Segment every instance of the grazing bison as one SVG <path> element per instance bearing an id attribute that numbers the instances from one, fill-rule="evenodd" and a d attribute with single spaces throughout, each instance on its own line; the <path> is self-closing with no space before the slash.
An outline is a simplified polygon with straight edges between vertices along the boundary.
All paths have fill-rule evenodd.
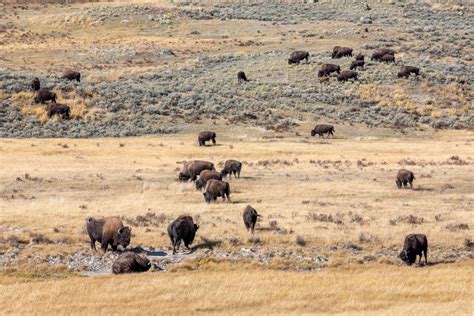
<path id="1" fill-rule="evenodd" d="M 398 189 L 402 189 L 402 183 L 404 187 L 407 188 L 407 183 L 411 184 L 410 185 L 411 190 L 413 187 L 412 183 L 415 178 L 414 173 L 410 171 L 405 169 L 400 169 L 397 174 L 397 178 L 396 182 Z"/>
<path id="2" fill-rule="evenodd" d="M 365 56 L 360 53 L 355 57 L 355 60 L 360 60 L 364 61 L 365 57 Z"/>
<path id="3" fill-rule="evenodd" d="M 207 181 L 208 181 L 211 179 L 222 180 L 222 174 L 216 171 L 204 170 L 200 173 L 199 178 L 195 183 L 196 189 L 196 190 L 200 190 L 206 186 Z"/>
<path id="4" fill-rule="evenodd" d="M 409 78 L 410 74 L 414 73 L 417 77 L 419 74 L 419 69 L 418 67 L 410 66 L 403 66 L 400 71 L 397 75 L 398 78 L 403 78 L 401 77 L 408 78 Z"/>
<path id="5" fill-rule="evenodd" d="M 47 112 L 48 118 L 50 118 L 55 115 L 59 115 L 62 119 L 70 119 L 70 107 L 67 105 L 65 105 L 54 103 L 48 105 Z"/>
<path id="6" fill-rule="evenodd" d="M 394 56 L 389 54 L 384 54 L 386 55 L 383 55 L 380 59 L 381 62 L 390 63 L 395 63 L 395 58 Z"/>
<path id="7" fill-rule="evenodd" d="M 378 49 L 374 51 L 371 57 L 371 60 L 381 60 L 381 58 L 385 55 L 390 55 L 394 56 L 396 52 L 390 49 L 382 48 L 383 49 Z"/>
<path id="8" fill-rule="evenodd" d="M 131 236 L 131 227 L 124 227 L 122 221 L 117 217 L 106 217 L 108 218 L 100 219 L 88 218 L 86 221 L 86 230 L 90 238 L 91 242 L 91 249 L 96 250 L 95 243 L 98 240 L 101 244 L 101 248 L 105 253 L 109 244 L 110 244 L 113 250 L 116 251 L 118 245 L 122 245 L 125 249 L 129 245 Z"/>
<path id="9" fill-rule="evenodd" d="M 183 167 L 182 171 L 179 173 L 178 178 L 181 181 L 187 181 L 189 180 L 194 181 L 196 180 L 198 175 L 204 170 L 210 170 L 215 171 L 215 168 L 213 163 L 205 161 L 195 160 L 193 161 L 189 161 L 184 164 Z"/>
<path id="10" fill-rule="evenodd" d="M 305 51 L 295 51 L 291 53 L 289 58 L 288 59 L 288 64 L 299 64 L 300 62 L 301 61 L 305 59 L 308 63 L 309 59 L 309 52 Z"/>
<path id="11" fill-rule="evenodd" d="M 364 60 L 355 60 L 351 62 L 350 70 L 358 69 L 356 68 L 358 67 L 363 68 L 365 63 Z"/>
<path id="12" fill-rule="evenodd" d="M 236 177 L 240 178 L 240 174 L 242 166 L 242 163 L 236 160 L 227 160 L 224 165 L 224 167 L 221 172 L 222 176 L 227 176 L 228 174 L 230 179 L 232 175 L 233 174 L 235 178 Z"/>
<path id="13" fill-rule="evenodd" d="M 331 64 L 323 64 L 318 72 L 318 77 L 323 77 L 328 76 L 333 72 L 340 73 L 340 67 L 339 65 Z"/>
<path id="14" fill-rule="evenodd" d="M 65 70 L 61 78 L 64 79 L 71 80 L 69 81 L 76 80 L 77 82 L 81 82 L 80 81 L 81 74 L 79 72 L 70 70 Z"/>
<path id="15" fill-rule="evenodd" d="M 349 70 L 345 70 L 340 73 L 337 78 L 338 81 L 346 81 L 350 79 L 352 79 L 357 80 L 358 76 L 358 73 L 355 71 Z"/>
<path id="16" fill-rule="evenodd" d="M 246 76 L 246 75 L 243 71 L 239 71 L 237 75 L 238 81 L 239 84 L 243 82 L 247 82 L 249 81 Z"/>
<path id="17" fill-rule="evenodd" d="M 177 249 L 179 250 L 179 245 L 180 247 L 181 239 L 184 243 L 186 248 L 189 250 L 189 245 L 192 244 L 199 226 L 193 222 L 193 218 L 190 216 L 180 216 L 170 224 L 167 228 L 168 234 L 170 239 L 172 243 L 173 250 L 173 254 L 175 254 Z"/>
<path id="18" fill-rule="evenodd" d="M 230 202 L 230 186 L 228 182 L 212 179 L 210 179 L 206 184 L 205 191 L 203 194 L 206 202 L 209 203 L 213 201 L 217 200 L 218 197 L 222 197 L 224 202 L 227 196 L 227 201 Z"/>
<path id="19" fill-rule="evenodd" d="M 406 236 L 404 243 L 403 249 L 399 255 L 400 259 L 410 265 L 416 262 L 416 256 L 419 256 L 419 263 L 421 263 L 422 255 L 424 253 L 425 261 L 425 266 L 427 263 L 427 257 L 428 243 L 426 235 L 422 234 L 411 234 Z"/>
<path id="20" fill-rule="evenodd" d="M 332 53 L 332 58 L 340 58 L 346 56 L 352 56 L 353 49 L 348 47 L 345 47 L 335 46 Z"/>
<path id="21" fill-rule="evenodd" d="M 247 205 L 243 213 L 243 218 L 244 224 L 247 230 L 251 232 L 253 235 L 257 219 L 257 218 L 261 216 L 257 214 L 256 210 L 249 205 Z"/>
<path id="22" fill-rule="evenodd" d="M 40 82 L 39 77 L 38 79 L 37 77 L 33 79 L 31 83 L 31 87 L 33 91 L 37 91 L 40 90 Z"/>
<path id="23" fill-rule="evenodd" d="M 37 103 L 44 103 L 47 101 L 51 101 L 54 103 L 56 103 L 56 97 L 57 97 L 55 93 L 50 91 L 47 89 L 44 88 L 37 91 L 35 96 L 34 98 L 34 102 Z"/>
<path id="24" fill-rule="evenodd" d="M 205 142 L 208 141 L 212 140 L 212 142 L 215 146 L 216 142 L 216 133 L 211 131 L 202 131 L 204 132 L 200 132 L 198 136 L 198 140 L 199 146 L 205 146 Z"/>
<path id="25" fill-rule="evenodd" d="M 333 136 L 333 134 L 335 131 L 333 126 L 328 124 L 319 124 L 315 126 L 313 130 L 311 130 L 311 136 L 315 136 L 317 133 L 321 138 L 325 133 L 329 134 L 326 136 L 329 137 L 329 135 Z"/>
<path id="26" fill-rule="evenodd" d="M 151 264 L 148 258 L 132 252 L 127 252 L 120 255 L 112 265 L 112 271 L 114 274 L 129 273 L 133 273 L 144 272 L 150 270 Z"/>

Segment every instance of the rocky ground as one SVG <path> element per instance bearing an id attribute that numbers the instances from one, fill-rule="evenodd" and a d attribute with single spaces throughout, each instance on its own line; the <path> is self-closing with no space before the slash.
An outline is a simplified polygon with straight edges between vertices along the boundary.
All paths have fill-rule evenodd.
<path id="1" fill-rule="evenodd" d="M 198 124 L 204 120 L 214 120 L 222 124 L 253 125 L 275 130 L 290 130 L 305 121 L 324 121 L 337 124 L 346 123 L 395 128 L 413 128 L 424 127 L 462 129 L 474 127 L 473 93 L 471 84 L 474 80 L 472 34 L 467 31 L 474 27 L 472 7 L 454 7 L 450 9 L 426 4 L 386 4 L 376 5 L 348 4 L 343 7 L 325 3 L 295 5 L 267 4 L 227 4 L 209 5 L 180 3 L 170 8 L 149 5 L 95 6 L 53 21 L 57 28 L 75 25 L 104 28 L 117 23 L 142 29 L 169 26 L 178 28 L 191 21 L 216 23 L 250 21 L 269 24 L 276 30 L 286 27 L 271 46 L 266 43 L 266 35 L 257 30 L 250 36 L 234 39 L 219 35 L 210 42 L 229 47 L 242 47 L 242 52 L 217 49 L 197 54 L 168 47 L 148 48 L 119 45 L 80 47 L 81 56 L 90 56 L 94 62 L 85 66 L 82 83 L 67 83 L 50 74 L 17 70 L 8 62 L 9 56 L 1 56 L 0 89 L 0 137 L 72 137 L 127 136 L 177 132 L 189 124 Z M 322 63 L 335 62 L 347 69 L 352 59 L 330 60 L 330 50 L 316 48 L 312 42 L 347 40 L 354 37 L 354 50 L 369 56 L 374 48 L 387 47 L 397 50 L 397 64 L 389 65 L 366 60 L 366 66 L 359 74 L 359 83 L 338 83 L 334 77 L 328 82 L 320 82 L 316 74 Z M 32 104 L 28 89 L 32 76 L 38 76 L 43 84 L 59 94 L 64 102 L 80 103 L 82 107 L 70 121 L 48 120 L 42 108 Z M 115 80 L 91 80 L 98 66 L 108 68 L 141 65 L 143 70 L 122 74 Z M 9 15 L 2 26 L 3 40 L 19 37 L 32 38 Z M 289 51 L 310 46 L 311 59 L 308 64 L 290 66 L 286 62 Z M 407 80 L 395 78 L 402 64 L 421 67 L 422 76 Z M 241 86 L 236 83 L 236 72 L 244 69 L 251 81 Z M 199 28 L 193 28 L 186 38 L 204 40 Z M 305 27 L 311 23 L 336 23 L 334 28 Z M 66 33 L 49 36 L 72 36 Z M 293 24 L 296 31 L 287 30 Z M 149 69 L 159 65 L 159 70 Z"/>

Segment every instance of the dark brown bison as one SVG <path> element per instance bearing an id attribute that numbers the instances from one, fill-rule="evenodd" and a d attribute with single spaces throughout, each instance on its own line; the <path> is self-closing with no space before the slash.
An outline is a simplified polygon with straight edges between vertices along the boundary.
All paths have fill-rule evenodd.
<path id="1" fill-rule="evenodd" d="M 205 146 L 205 142 L 211 140 L 214 145 L 216 144 L 216 133 L 211 131 L 202 131 L 204 132 L 200 132 L 198 136 L 198 140 L 199 146 Z"/>
<path id="2" fill-rule="evenodd" d="M 350 79 L 358 80 L 358 74 L 356 71 L 348 70 L 344 70 L 338 75 L 337 80 L 340 81 L 346 81 Z"/>
<path id="3" fill-rule="evenodd" d="M 204 170 L 211 170 L 215 171 L 215 168 L 213 163 L 205 161 L 195 160 L 193 161 L 189 161 L 185 163 L 184 163 L 182 171 L 179 173 L 178 178 L 181 181 L 187 181 L 189 180 L 194 181 L 196 180 L 198 175 Z"/>
<path id="4" fill-rule="evenodd" d="M 411 234 L 406 236 L 404 243 L 403 249 L 399 255 L 400 259 L 410 265 L 416 262 L 416 257 L 419 256 L 419 263 L 421 263 L 422 256 L 424 253 L 425 261 L 425 266 L 427 263 L 427 257 L 428 243 L 426 235 L 422 234 Z"/>
<path id="5" fill-rule="evenodd" d="M 309 52 L 305 51 L 295 51 L 291 53 L 289 58 L 288 59 L 288 64 L 299 64 L 300 62 L 301 61 L 305 59 L 308 63 L 309 59 Z"/>
<path id="6" fill-rule="evenodd" d="M 360 53 L 355 57 L 355 60 L 360 60 L 364 61 L 365 57 L 365 56 Z"/>
<path id="7" fill-rule="evenodd" d="M 34 102 L 37 103 L 44 103 L 47 101 L 51 101 L 54 103 L 56 103 L 56 97 L 57 97 L 55 93 L 50 91 L 47 89 L 44 88 L 37 91 L 35 96 L 34 98 Z"/>
<path id="8" fill-rule="evenodd" d="M 222 197 L 224 202 L 227 196 L 227 201 L 230 202 L 230 186 L 228 182 L 212 179 L 210 179 L 206 184 L 205 191 L 203 194 L 204 197 L 206 202 L 209 203 L 213 201 L 217 200 L 218 197 Z"/>
<path id="9" fill-rule="evenodd" d="M 353 49 L 348 47 L 345 47 L 335 46 L 332 53 L 332 58 L 341 58 L 345 56 L 352 56 Z"/>
<path id="10" fill-rule="evenodd" d="M 417 77 L 419 74 L 419 69 L 418 67 L 410 66 L 403 66 L 400 71 L 397 75 L 398 78 L 403 78 L 401 77 L 408 78 L 409 78 L 410 74 L 414 73 Z"/>
<path id="11" fill-rule="evenodd" d="M 64 79 L 71 80 L 69 81 L 76 80 L 78 82 L 80 82 L 81 74 L 79 72 L 70 70 L 65 70 L 61 78 Z"/>
<path id="12" fill-rule="evenodd" d="M 383 56 L 388 54 L 389 55 L 395 56 L 395 51 L 390 49 L 382 48 L 383 49 L 378 49 L 374 51 L 371 57 L 371 60 L 380 60 Z"/>
<path id="13" fill-rule="evenodd" d="M 31 87 L 33 91 L 37 91 L 40 90 L 40 82 L 39 77 L 38 79 L 37 77 L 33 79 L 31 83 Z"/>
<path id="14" fill-rule="evenodd" d="M 54 103 L 50 103 L 47 108 L 47 112 L 48 118 L 50 118 L 55 115 L 59 115 L 62 119 L 70 119 L 70 107 L 67 105 L 60 104 Z"/>
<path id="15" fill-rule="evenodd" d="M 173 251 L 174 255 L 179 248 L 182 239 L 186 247 L 189 251 L 189 245 L 192 244 L 199 226 L 193 222 L 193 218 L 190 216 L 180 216 L 170 224 L 167 228 L 168 234 L 170 239 L 172 243 Z"/>
<path id="16" fill-rule="evenodd" d="M 246 76 L 246 75 L 243 71 L 239 71 L 237 75 L 238 81 L 238 83 L 247 82 L 249 81 Z"/>
<path id="17" fill-rule="evenodd" d="M 329 134 L 326 136 L 329 137 L 329 135 L 333 136 L 333 134 L 335 131 L 333 126 L 328 124 L 319 124 L 315 126 L 313 130 L 311 130 L 311 136 L 315 136 L 317 133 L 321 138 L 325 133 Z"/>
<path id="18" fill-rule="evenodd" d="M 230 179 L 232 175 L 233 174 L 235 178 L 236 177 L 240 178 L 240 174 L 242 166 L 242 163 L 236 160 L 227 160 L 224 165 L 224 167 L 221 172 L 221 173 L 224 177 L 228 175 Z"/>
<path id="19" fill-rule="evenodd" d="M 339 65 L 331 64 L 323 64 L 318 72 L 318 77 L 323 77 L 328 76 L 333 72 L 340 73 L 340 67 Z"/>
<path id="20" fill-rule="evenodd" d="M 200 173 L 199 178 L 195 181 L 196 190 L 200 190 L 206 186 L 207 181 L 211 179 L 222 180 L 222 174 L 216 171 L 204 170 Z"/>
<path id="21" fill-rule="evenodd" d="M 383 55 L 380 59 L 381 62 L 390 63 L 395 63 L 395 58 L 394 56 L 389 54 L 384 54 L 386 55 Z"/>
<path id="22" fill-rule="evenodd" d="M 410 185 L 411 190 L 413 186 L 412 183 L 415 178 L 414 173 L 410 171 L 405 169 L 400 169 L 397 174 L 397 176 L 396 183 L 398 188 L 401 189 L 403 183 L 403 187 L 407 188 L 407 183 L 411 184 Z"/>
<path id="23" fill-rule="evenodd" d="M 247 205 L 243 213 L 243 218 L 244 224 L 247 230 L 251 232 L 253 235 L 257 219 L 257 218 L 261 216 L 257 214 L 256 210 L 249 205 Z"/>
<path id="24" fill-rule="evenodd" d="M 357 68 L 357 67 L 362 68 L 363 68 L 365 63 L 364 60 L 355 60 L 351 62 L 350 70 L 358 69 Z"/>
<path id="25" fill-rule="evenodd" d="M 144 256 L 131 252 L 127 252 L 120 255 L 112 265 L 112 271 L 114 274 L 129 273 L 133 273 L 144 272 L 149 270 L 151 266 L 149 259 Z"/>
<path id="26" fill-rule="evenodd" d="M 98 240 L 101 244 L 101 248 L 105 253 L 109 244 L 110 244 L 113 251 L 117 250 L 118 245 L 122 245 L 125 249 L 130 243 L 131 233 L 131 227 L 124 227 L 122 221 L 117 217 L 106 217 L 108 218 L 100 219 L 88 218 L 86 221 L 86 231 L 87 231 L 91 241 L 91 249 L 96 250 L 95 243 Z"/>

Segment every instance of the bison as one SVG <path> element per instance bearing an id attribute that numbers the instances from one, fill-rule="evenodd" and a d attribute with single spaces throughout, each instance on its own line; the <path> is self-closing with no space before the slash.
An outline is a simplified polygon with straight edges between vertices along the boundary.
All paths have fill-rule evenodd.
<path id="1" fill-rule="evenodd" d="M 228 174 L 230 179 L 232 175 L 233 174 L 235 178 L 236 177 L 240 178 L 240 174 L 242 166 L 242 163 L 236 160 L 227 160 L 224 165 L 224 167 L 221 172 L 222 176 L 227 176 Z"/>
<path id="2" fill-rule="evenodd" d="M 124 227 L 122 221 L 117 217 L 109 217 L 101 219 L 88 218 L 86 221 L 86 230 L 90 238 L 91 242 L 91 249 L 96 250 L 95 242 L 98 241 L 101 243 L 101 248 L 105 253 L 110 243 L 113 251 L 117 250 L 118 245 L 122 245 L 125 249 L 130 243 L 131 233 L 131 227 Z"/>
<path id="3" fill-rule="evenodd" d="M 186 248 L 189 250 L 189 245 L 192 244 L 199 226 L 193 222 L 193 218 L 190 216 L 180 216 L 170 224 L 167 228 L 168 235 L 172 243 L 173 250 L 173 254 L 175 254 L 177 249 L 179 250 L 179 245 L 180 247 L 181 239 L 184 243 Z"/>
<path id="4" fill-rule="evenodd" d="M 410 66 L 403 66 L 400 71 L 397 75 L 398 78 L 403 78 L 401 77 L 408 78 L 409 78 L 410 74 L 414 73 L 417 77 L 419 74 L 419 69 L 418 67 Z"/>
<path id="5" fill-rule="evenodd" d="M 249 81 L 246 76 L 246 75 L 243 71 L 239 71 L 237 75 L 238 81 L 239 84 L 243 82 L 247 82 Z"/>
<path id="6" fill-rule="evenodd" d="M 81 74 L 79 72 L 70 70 L 65 70 L 61 78 L 64 79 L 66 79 L 70 81 L 76 80 L 77 82 L 81 82 L 80 81 Z"/>
<path id="7" fill-rule="evenodd" d="M 346 81 L 350 79 L 352 79 L 357 80 L 358 76 L 358 73 L 355 71 L 349 70 L 345 70 L 340 73 L 337 78 L 338 81 Z"/>
<path id="8" fill-rule="evenodd" d="M 204 170 L 200 173 L 199 178 L 195 183 L 196 189 L 196 190 L 200 190 L 206 186 L 207 181 L 211 179 L 222 180 L 222 173 L 217 172 L 217 171 Z"/>
<path id="9" fill-rule="evenodd" d="M 212 179 L 210 179 L 206 184 L 205 191 L 203 194 L 204 197 L 206 202 L 209 203 L 213 201 L 217 200 L 218 197 L 222 197 L 224 202 L 227 196 L 227 201 L 230 202 L 230 186 L 228 182 Z"/>
<path id="10" fill-rule="evenodd" d="M 364 61 L 365 57 L 365 56 L 360 53 L 355 57 L 355 60 L 360 60 Z"/>
<path id="11" fill-rule="evenodd" d="M 332 58 L 340 58 L 346 56 L 352 56 L 353 49 L 348 47 L 345 47 L 335 46 L 332 53 Z"/>
<path id="12" fill-rule="evenodd" d="M 329 75 L 333 72 L 340 73 L 340 67 L 339 65 L 331 64 L 323 64 L 318 72 L 318 77 L 324 77 Z"/>
<path id="13" fill-rule="evenodd" d="M 47 111 L 48 118 L 50 118 L 55 115 L 59 115 L 62 119 L 70 119 L 70 107 L 67 105 L 53 103 L 48 106 Z"/>
<path id="14" fill-rule="evenodd" d="M 149 270 L 151 266 L 150 260 L 144 256 L 131 252 L 127 252 L 120 255 L 112 265 L 112 271 L 114 274 L 129 273 L 133 273 L 144 272 Z"/>
<path id="15" fill-rule="evenodd" d="M 37 91 L 35 96 L 34 98 L 34 102 L 37 103 L 44 103 L 47 101 L 51 101 L 54 103 L 56 103 L 56 99 L 57 95 L 53 92 L 52 92 L 47 89 L 44 88 Z"/>
<path id="16" fill-rule="evenodd" d="M 325 133 L 329 134 L 326 136 L 329 137 L 329 135 L 333 136 L 333 134 L 335 131 L 333 126 L 332 125 L 324 124 L 319 124 L 315 126 L 313 130 L 311 130 L 311 136 L 315 136 L 317 133 L 321 138 Z"/>
<path id="17" fill-rule="evenodd" d="M 37 77 L 33 79 L 31 83 L 31 87 L 33 91 L 37 91 L 40 90 L 40 82 L 39 77 L 38 79 Z"/>
<path id="18" fill-rule="evenodd" d="M 288 59 L 288 64 L 299 64 L 300 62 L 301 61 L 305 59 L 307 63 L 309 60 L 309 52 L 305 51 L 295 51 L 291 53 L 289 58 Z"/>
<path id="19" fill-rule="evenodd" d="M 426 235 L 422 234 L 409 234 L 405 238 L 403 249 L 399 255 L 400 259 L 410 265 L 416 262 L 416 257 L 419 256 L 419 263 L 421 263 L 422 255 L 424 255 L 425 259 L 425 266 L 427 263 L 427 257 L 428 243 Z"/>
<path id="20" fill-rule="evenodd" d="M 193 161 L 189 161 L 185 163 L 181 172 L 179 173 L 178 178 L 181 181 L 187 181 L 189 180 L 194 181 L 196 180 L 198 175 L 204 170 L 210 170 L 215 171 L 215 168 L 213 163 L 205 161 L 195 160 Z"/>
<path id="21" fill-rule="evenodd" d="M 394 56 L 389 54 L 384 54 L 386 55 L 383 55 L 380 59 L 381 62 L 390 63 L 395 63 L 395 58 Z"/>
<path id="22" fill-rule="evenodd" d="M 350 70 L 358 69 L 356 68 L 358 67 L 363 68 L 365 64 L 364 60 L 355 60 L 351 62 Z"/>
<path id="23" fill-rule="evenodd" d="M 400 189 L 401 189 L 403 183 L 403 187 L 407 188 L 407 183 L 411 184 L 410 185 L 411 190 L 413 187 L 412 183 L 415 178 L 414 173 L 410 171 L 405 169 L 400 169 L 397 174 L 396 184 L 399 190 Z"/>
<path id="24" fill-rule="evenodd" d="M 198 140 L 199 146 L 205 146 L 205 142 L 208 141 L 212 140 L 212 142 L 215 146 L 216 142 L 216 133 L 211 131 L 202 131 L 204 132 L 200 132 L 198 136 Z"/>
<path id="25" fill-rule="evenodd" d="M 396 52 L 390 49 L 382 48 L 383 49 L 378 49 L 374 51 L 371 57 L 371 60 L 380 60 L 383 56 L 388 54 L 394 56 Z"/>
<path id="26" fill-rule="evenodd" d="M 249 205 L 247 205 L 243 213 L 243 218 L 244 224 L 247 230 L 251 232 L 253 235 L 257 219 L 261 215 L 257 214 L 256 210 Z"/>

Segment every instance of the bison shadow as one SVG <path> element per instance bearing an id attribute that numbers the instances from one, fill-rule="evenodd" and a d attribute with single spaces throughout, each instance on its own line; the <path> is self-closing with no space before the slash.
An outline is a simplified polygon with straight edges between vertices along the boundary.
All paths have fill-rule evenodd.
<path id="1" fill-rule="evenodd" d="M 199 249 L 208 249 L 212 250 L 216 247 L 219 247 L 222 243 L 222 241 L 218 240 L 209 240 L 205 238 L 201 238 L 203 242 L 194 246 L 189 249 L 191 249 L 191 253 Z"/>
<path id="2" fill-rule="evenodd" d="M 424 191 L 428 192 L 432 192 L 436 190 L 434 188 L 424 187 L 419 186 L 419 187 L 414 188 L 411 190 L 415 191 L 426 192 Z"/>

